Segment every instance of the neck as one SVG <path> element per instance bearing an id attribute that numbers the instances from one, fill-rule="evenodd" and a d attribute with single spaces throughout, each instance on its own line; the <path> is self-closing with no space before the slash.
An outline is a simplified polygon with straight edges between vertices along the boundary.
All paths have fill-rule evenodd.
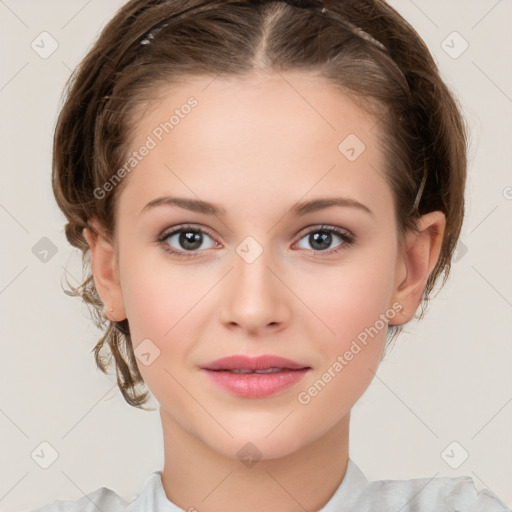
<path id="1" fill-rule="evenodd" d="M 185 511 L 198 512 L 266 512 L 273 510 L 292 512 L 317 511 L 326 505 L 344 478 L 348 462 L 349 414 L 345 417 L 328 432 L 313 442 L 284 457 L 273 459 L 261 459 L 248 467 L 237 458 L 226 457 L 186 431 L 160 408 L 164 439 L 165 463 L 162 472 L 162 483 L 167 498 Z"/>

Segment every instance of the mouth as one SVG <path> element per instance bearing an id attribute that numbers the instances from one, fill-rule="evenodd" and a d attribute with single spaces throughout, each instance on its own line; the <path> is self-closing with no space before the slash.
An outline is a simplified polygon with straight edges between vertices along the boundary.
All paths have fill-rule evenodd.
<path id="1" fill-rule="evenodd" d="M 276 394 L 290 388 L 301 380 L 311 367 L 292 360 L 270 355 L 265 355 L 254 358 L 241 356 L 232 356 L 216 360 L 200 368 L 209 376 L 210 380 L 234 395 L 247 398 L 261 398 Z"/>
<path id="2" fill-rule="evenodd" d="M 224 372 L 228 372 L 238 374 L 266 374 L 283 372 L 288 371 L 298 371 L 305 368 L 298 369 L 282 368 L 270 368 L 251 370 L 252 369 L 233 368 L 235 369 L 211 370 L 210 371 Z"/>
<path id="3" fill-rule="evenodd" d="M 258 373 L 274 373 L 286 370 L 301 370 L 310 366 L 285 358 L 272 355 L 263 355 L 256 357 L 251 357 L 243 355 L 234 355 L 215 360 L 203 366 L 203 369 L 214 371 L 235 371 L 239 373 L 248 373 L 253 372 Z"/>

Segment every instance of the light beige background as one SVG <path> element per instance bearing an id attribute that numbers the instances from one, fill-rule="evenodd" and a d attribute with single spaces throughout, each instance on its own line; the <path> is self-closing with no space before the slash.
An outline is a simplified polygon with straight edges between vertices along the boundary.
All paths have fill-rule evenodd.
<path id="1" fill-rule="evenodd" d="M 61 282 L 66 272 L 72 282 L 80 277 L 80 254 L 69 247 L 63 233 L 64 218 L 54 203 L 50 183 L 52 133 L 64 82 L 123 0 L 0 0 L 0 97 L 1 119 L 0 228 L 1 232 L 0 289 L 1 338 L 0 381 L 0 511 L 26 511 L 58 498 L 75 500 L 104 485 L 131 501 L 150 472 L 163 467 L 163 450 L 158 412 L 143 412 L 125 404 L 116 386 L 114 376 L 107 377 L 95 368 L 91 351 L 99 335 L 89 320 L 86 306 L 62 293 Z M 459 97 L 472 130 L 466 217 L 454 271 L 444 290 L 432 301 L 426 319 L 401 337 L 353 412 L 350 454 L 369 479 L 470 475 L 479 489 L 486 486 L 510 506 L 512 502 L 512 400 L 511 364 L 512 284 L 510 265 L 512 258 L 512 71 L 511 66 L 512 30 L 512 2 L 492 0 L 392 0 L 392 5 L 407 18 L 429 45 L 445 77 Z M 43 60 L 30 45 L 45 30 L 59 43 L 56 52 Z M 453 440 L 458 443 L 452 458 L 465 448 L 470 456 L 458 469 L 452 469 L 440 455 Z M 41 468 L 30 454 L 40 452 L 42 442 L 51 443 L 59 457 L 48 469 Z M 44 264 L 31 250 L 45 236 L 56 245 L 57 253 Z M 455 60 L 444 49 L 456 53 L 464 42 L 451 34 L 456 30 L 470 46 Z"/>

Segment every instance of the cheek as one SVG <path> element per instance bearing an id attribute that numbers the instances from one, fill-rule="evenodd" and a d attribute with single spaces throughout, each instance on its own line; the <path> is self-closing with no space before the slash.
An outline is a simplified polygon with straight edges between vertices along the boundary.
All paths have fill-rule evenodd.
<path id="1" fill-rule="evenodd" d="M 181 265 L 169 262 L 164 253 L 157 248 L 153 247 L 146 248 L 142 247 L 134 250 L 125 249 L 124 257 L 120 263 L 120 271 L 124 303 L 132 334 L 132 340 L 135 345 L 145 338 L 164 340 L 171 337 L 176 328 L 174 327 L 193 307 L 204 294 L 209 282 L 207 274 L 202 278 L 199 272 L 191 270 L 192 266 Z"/>
<path id="2" fill-rule="evenodd" d="M 311 322 L 310 340 L 315 340 L 315 348 L 322 355 L 320 367 L 302 389 L 306 394 L 300 402 L 304 404 L 313 398 L 318 406 L 336 404 L 340 411 L 348 411 L 366 389 L 374 376 L 371 370 L 376 371 L 379 364 L 387 332 L 387 322 L 394 317 L 395 311 L 389 306 L 393 290 L 394 270 L 394 255 L 388 248 L 388 252 L 380 251 L 378 260 L 373 256 L 364 257 L 363 253 L 358 254 L 358 261 L 330 271 L 328 279 L 311 279 L 308 289 L 316 291 L 309 294 L 311 310 L 318 311 L 321 322 L 315 317 Z M 322 289 L 317 286 L 325 282 L 326 287 Z M 313 288 L 313 280 L 318 285 Z"/>
<path id="3" fill-rule="evenodd" d="M 177 296 L 167 284 L 168 293 L 163 294 L 165 280 L 157 279 L 155 275 L 145 267 L 130 266 L 125 274 L 127 278 L 123 280 L 123 295 L 127 317 L 129 321 L 134 347 L 144 338 L 159 339 L 172 327 L 173 313 L 176 309 Z"/>
<path id="4" fill-rule="evenodd" d="M 352 294 L 349 286 L 336 294 L 336 299 L 324 306 L 324 320 L 333 332 L 321 336 L 311 337 L 315 344 L 315 349 L 321 356 L 319 364 L 310 378 L 306 381 L 297 394 L 297 401 L 304 406 L 311 404 L 311 408 L 306 407 L 307 414 L 314 416 L 319 411 L 331 411 L 329 418 L 333 423 L 348 413 L 370 384 L 379 365 L 387 334 L 387 308 L 384 299 L 385 295 L 378 297 L 370 284 L 366 289 L 359 280 L 357 292 Z"/>
<path id="5" fill-rule="evenodd" d="M 189 273 L 179 266 L 172 269 L 167 265 L 155 261 L 148 263 L 140 254 L 132 258 L 126 258 L 121 272 L 126 313 L 129 320 L 132 343 L 138 368 L 146 384 L 159 402 L 164 403 L 171 400 L 177 409 L 188 407 L 188 398 L 177 382 L 185 382 L 183 376 L 190 368 L 189 354 L 194 344 L 195 333 L 193 327 L 197 321 L 197 303 L 208 288 Z M 145 363 L 141 354 L 149 352 L 149 364 Z"/>
<path id="6" fill-rule="evenodd" d="M 366 328 L 371 326 L 388 310 L 393 293 L 394 275 L 394 256 L 388 247 L 387 253 L 383 251 L 366 255 L 362 253 L 352 256 L 337 267 L 331 267 L 301 279 L 297 293 L 310 308 L 309 316 L 314 319 L 317 336 L 321 334 L 326 343 L 327 351 L 330 352 L 329 348 L 340 350 Z M 378 260 L 374 254 L 379 254 Z M 311 312 L 315 312 L 317 319 Z"/>
<path id="7" fill-rule="evenodd" d="M 177 376 L 193 368 L 195 361 L 190 357 L 197 340 L 201 338 L 200 334 L 206 314 L 204 308 L 209 302 L 206 294 L 218 278 L 207 268 L 200 270 L 196 267 L 169 263 L 164 255 L 158 255 L 154 249 L 146 251 L 142 250 L 126 254 L 120 269 L 124 303 L 127 317 L 129 321 L 132 343 L 140 372 L 150 388 L 157 388 L 162 379 L 172 387 L 172 379 L 162 370 L 166 370 Z M 142 364 L 138 356 L 148 346 L 159 356 L 149 365 Z M 137 349 L 142 342 L 146 344 Z"/>

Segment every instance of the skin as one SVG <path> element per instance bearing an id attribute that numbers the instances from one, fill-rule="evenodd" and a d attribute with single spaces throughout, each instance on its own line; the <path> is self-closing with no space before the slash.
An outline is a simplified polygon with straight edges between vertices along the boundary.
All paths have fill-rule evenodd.
<path id="1" fill-rule="evenodd" d="M 148 337 L 161 353 L 149 366 L 137 362 L 145 381 L 160 405 L 165 453 L 162 481 L 167 497 L 183 509 L 213 512 L 277 510 L 287 512 L 318 510 L 327 503 L 345 475 L 348 456 L 350 410 L 369 385 L 380 362 L 387 329 L 383 328 L 307 405 L 299 402 L 297 396 L 317 381 L 350 346 L 353 340 L 397 303 L 403 308 L 389 323 L 403 323 L 413 318 L 429 275 L 439 256 L 446 217 L 440 212 L 432 212 L 418 220 L 419 234 L 409 233 L 406 252 L 399 251 L 392 192 L 383 178 L 384 159 L 378 140 L 378 123 L 343 94 L 320 78 L 300 72 L 226 80 L 201 77 L 164 91 L 139 120 L 130 138 L 134 149 L 143 145 L 151 131 L 193 95 L 199 103 L 126 178 L 117 204 L 115 239 L 109 241 L 98 222 L 84 232 L 91 250 L 93 278 L 111 320 L 129 320 L 134 349 Z M 212 384 L 198 367 L 216 359 L 235 354 L 255 355 L 270 354 L 286 357 L 312 368 L 299 384 L 268 398 L 240 398 Z M 190 260 L 165 253 L 163 245 L 186 252 L 177 235 L 158 245 L 157 236 L 185 222 L 210 231 Z M 153 199 L 171 195 L 213 202 L 227 209 L 224 217 L 192 212 L 173 206 L 160 206 L 140 212 Z M 373 215 L 354 207 L 333 207 L 298 217 L 289 212 L 296 202 L 336 195 L 352 198 L 371 209 Z M 323 225 L 341 227 L 356 236 L 354 245 L 346 245 L 335 233 L 318 251 L 311 236 Z M 355 134 L 367 147 L 352 163 L 337 148 L 349 134 Z M 264 252 L 250 264 L 235 251 L 248 235 L 255 239 Z M 250 468 L 242 463 L 236 453 L 249 441 L 261 452 L 261 459 Z M 342 247 L 336 255 L 326 252 Z"/>

